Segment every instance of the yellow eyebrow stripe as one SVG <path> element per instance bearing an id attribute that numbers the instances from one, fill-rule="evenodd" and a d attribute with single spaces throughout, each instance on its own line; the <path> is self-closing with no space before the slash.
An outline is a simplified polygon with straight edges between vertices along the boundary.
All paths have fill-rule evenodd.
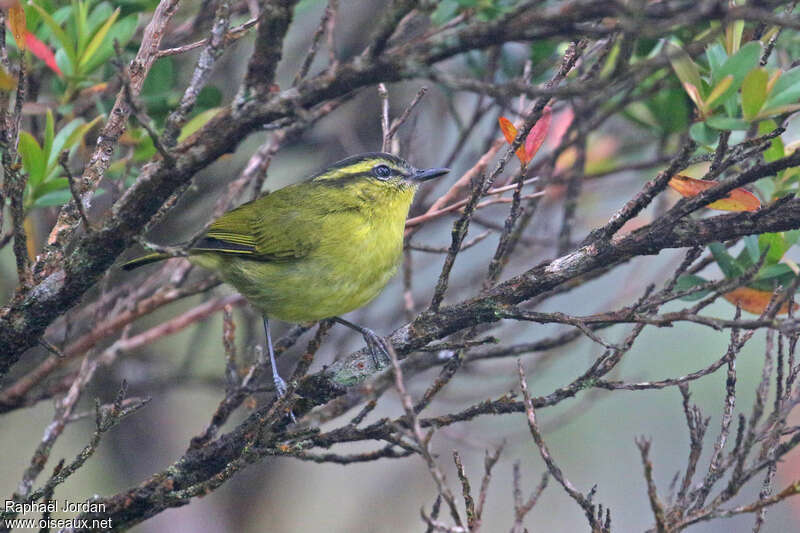
<path id="1" fill-rule="evenodd" d="M 371 171 L 372 167 L 376 164 L 376 160 L 367 160 L 356 163 L 340 168 L 335 168 L 323 174 L 319 175 L 314 178 L 315 181 L 338 179 L 344 178 L 355 175 L 365 173 Z"/>

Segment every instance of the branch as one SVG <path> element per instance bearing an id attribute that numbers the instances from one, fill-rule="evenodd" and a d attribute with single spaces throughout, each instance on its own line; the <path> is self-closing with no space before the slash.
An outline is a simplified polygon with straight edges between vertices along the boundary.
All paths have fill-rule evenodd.
<path id="1" fill-rule="evenodd" d="M 71 254 L 63 261 L 55 261 L 59 254 L 48 254 L 35 271 L 40 272 L 38 284 L 27 296 L 19 295 L 10 305 L 0 311 L 0 342 L 6 349 L 0 357 L 0 376 L 29 348 L 37 344 L 46 327 L 66 309 L 70 309 L 113 263 L 170 196 L 192 178 L 194 174 L 236 147 L 251 132 L 263 129 L 265 124 L 286 124 L 287 119 L 294 119 L 300 109 L 307 109 L 330 99 L 350 94 L 358 88 L 374 84 L 377 80 L 394 81 L 416 77 L 420 65 L 436 63 L 468 50 L 493 46 L 501 42 L 532 39 L 549 23 L 564 20 L 565 14 L 554 11 L 523 10 L 512 12 L 491 22 L 477 22 L 390 50 L 371 60 L 358 59 L 338 66 L 334 75 L 326 71 L 285 92 L 251 91 L 222 110 L 197 132 L 174 149 L 175 163 L 170 167 L 158 158 L 144 166 L 138 180 L 115 205 L 110 216 L 95 233 L 75 237 L 70 243 Z M 120 132 L 113 124 L 122 125 L 117 116 L 128 117 L 128 109 L 113 112 L 83 178 L 96 185 L 110 161 L 114 143 Z M 139 55 L 152 59 L 144 49 L 160 36 L 161 23 L 173 13 L 174 5 L 163 1 L 156 12 L 159 25 L 152 21 Z M 592 5 L 569 13 L 569 24 L 558 27 L 561 35 L 568 35 L 577 31 L 574 25 L 580 20 L 591 20 L 600 13 Z M 256 62 L 270 66 L 279 57 L 270 53 L 267 24 L 261 27 L 256 51 L 264 52 Z M 78 220 L 77 212 L 54 228 L 49 242 L 66 240 L 59 234 Z M 134 60 L 130 72 L 145 72 L 150 63 Z M 263 81 L 262 72 L 248 79 Z M 289 21 L 278 16 L 283 22 L 276 24 L 282 28 Z M 117 103 L 124 106 L 124 98 L 120 93 Z M 268 8 L 261 17 L 267 17 Z M 281 8 L 277 12 L 288 14 Z"/>

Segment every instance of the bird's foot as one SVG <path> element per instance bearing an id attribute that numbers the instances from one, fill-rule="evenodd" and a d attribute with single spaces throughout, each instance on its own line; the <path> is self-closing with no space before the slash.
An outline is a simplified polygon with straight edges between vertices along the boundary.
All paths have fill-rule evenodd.
<path id="1" fill-rule="evenodd" d="M 265 315 L 263 318 L 263 325 L 264 327 L 271 368 L 272 368 L 272 377 L 277 397 L 276 400 L 277 402 L 285 396 L 288 388 L 286 383 L 280 376 L 277 369 L 277 365 L 272 342 L 268 319 Z M 296 422 L 296 418 L 290 409 L 289 414 L 293 423 Z"/>
<path id="2" fill-rule="evenodd" d="M 275 371 L 273 374 L 273 380 L 276 393 L 278 401 L 283 398 L 286 394 L 288 387 L 286 382 Z M 293 412 L 290 409 L 289 413 L 292 423 L 296 423 L 296 418 Z"/>
<path id="3" fill-rule="evenodd" d="M 287 383 L 275 372 L 273 375 L 273 380 L 276 393 L 278 398 L 282 398 L 285 395 L 288 388 Z"/>
<path id="4" fill-rule="evenodd" d="M 388 344 L 386 339 L 378 335 L 373 331 L 367 328 L 363 328 L 362 335 L 375 365 L 379 370 L 387 363 L 391 361 Z M 383 364 L 381 362 L 380 356 L 382 356 Z"/>
<path id="5" fill-rule="evenodd" d="M 391 362 L 390 351 L 390 346 L 385 338 L 378 335 L 373 331 L 367 328 L 355 324 L 340 317 L 331 317 L 332 320 L 361 333 L 366 343 L 368 350 L 372 357 L 375 366 L 378 370 L 386 366 Z M 381 363 L 380 356 L 383 357 L 384 363 Z"/>

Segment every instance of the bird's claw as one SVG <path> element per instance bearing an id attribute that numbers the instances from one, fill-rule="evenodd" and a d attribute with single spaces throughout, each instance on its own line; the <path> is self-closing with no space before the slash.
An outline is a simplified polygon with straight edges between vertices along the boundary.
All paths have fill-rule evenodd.
<path id="1" fill-rule="evenodd" d="M 276 393 L 278 401 L 285 396 L 288 389 L 287 384 L 277 373 L 273 375 L 273 380 Z M 296 419 L 292 411 L 289 411 L 292 423 L 296 423 Z"/>
<path id="2" fill-rule="evenodd" d="M 379 355 L 383 356 L 383 359 L 386 363 L 391 361 L 389 350 L 386 339 L 378 335 L 373 331 L 364 327 L 362 334 L 376 368 L 380 369 L 383 365 L 379 359 Z"/>
<path id="3" fill-rule="evenodd" d="M 279 398 L 281 398 L 285 395 L 288 388 L 287 384 L 276 372 L 273 376 L 273 380 L 276 393 Z"/>
<path id="4" fill-rule="evenodd" d="M 273 381 L 278 401 L 285 396 L 288 389 L 286 382 L 281 378 L 278 372 L 271 336 L 268 319 L 265 315 L 263 318 L 263 324 L 265 333 L 272 372 Z M 296 418 L 290 409 L 289 414 L 293 423 L 296 422 Z"/>

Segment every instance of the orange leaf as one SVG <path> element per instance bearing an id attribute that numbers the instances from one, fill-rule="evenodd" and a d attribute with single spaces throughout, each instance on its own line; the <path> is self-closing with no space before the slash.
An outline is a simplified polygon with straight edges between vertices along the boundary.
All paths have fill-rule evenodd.
<path id="1" fill-rule="evenodd" d="M 731 303 L 739 306 L 743 310 L 753 314 L 760 315 L 766 308 L 773 296 L 773 292 L 758 290 L 746 287 L 740 287 L 723 295 L 724 298 Z M 789 302 L 785 302 L 777 313 L 782 314 L 787 314 L 789 309 Z M 793 303 L 793 309 L 797 309 L 798 305 Z"/>
<path id="2" fill-rule="evenodd" d="M 57 63 L 54 55 L 48 46 L 41 41 L 34 35 L 27 31 L 25 35 L 25 40 L 29 49 L 33 55 L 42 60 L 50 68 L 61 77 L 62 73 Z"/>
<path id="3" fill-rule="evenodd" d="M 552 110 L 550 106 L 546 106 L 543 110 L 542 115 L 530 131 L 525 142 L 525 152 L 528 161 L 531 161 L 540 148 L 548 132 L 550 125 L 552 113 Z"/>
<path id="4" fill-rule="evenodd" d="M 737 188 L 728 192 L 727 196 L 711 203 L 705 206 L 712 209 L 730 211 L 756 211 L 762 206 L 757 197 L 743 188 Z M 669 186 L 685 197 L 692 197 L 716 185 L 718 182 L 695 179 L 684 175 L 675 175 L 669 182 Z"/>
<path id="5" fill-rule="evenodd" d="M 500 127 L 508 143 L 512 144 L 517 135 L 517 130 L 511 121 L 504 117 L 499 117 L 498 120 Z M 516 153 L 522 164 L 525 165 L 531 160 L 527 158 L 524 146 L 520 146 L 517 150 Z"/>
<path id="6" fill-rule="evenodd" d="M 25 51 L 25 36 L 27 32 L 25 12 L 19 2 L 17 2 L 8 9 L 8 24 L 12 31 L 13 36 L 19 49 Z"/>
<path id="7" fill-rule="evenodd" d="M 696 86 L 690 83 L 683 83 L 684 88 L 687 93 L 696 105 L 701 115 L 704 115 L 705 107 L 704 103 L 700 94 Z"/>

